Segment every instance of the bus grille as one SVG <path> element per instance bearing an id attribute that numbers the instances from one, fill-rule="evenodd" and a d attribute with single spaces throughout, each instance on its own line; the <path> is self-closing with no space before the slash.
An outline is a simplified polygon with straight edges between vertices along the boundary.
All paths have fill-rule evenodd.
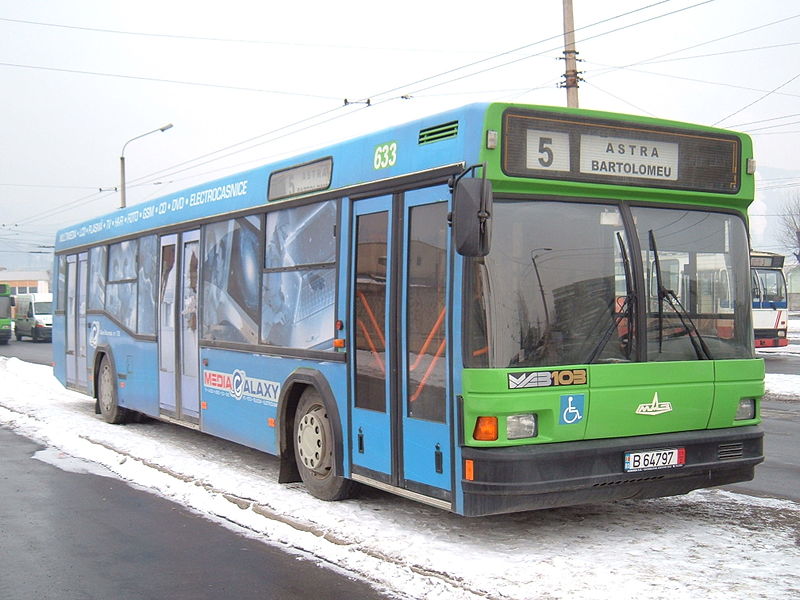
<path id="1" fill-rule="evenodd" d="M 458 121 L 453 121 L 435 126 L 420 130 L 419 135 L 418 142 L 420 145 L 432 143 L 456 137 L 458 134 Z"/>
<path id="2" fill-rule="evenodd" d="M 718 447 L 718 460 L 730 460 L 740 458 L 743 456 L 743 443 L 729 443 L 727 444 L 720 444 Z"/>

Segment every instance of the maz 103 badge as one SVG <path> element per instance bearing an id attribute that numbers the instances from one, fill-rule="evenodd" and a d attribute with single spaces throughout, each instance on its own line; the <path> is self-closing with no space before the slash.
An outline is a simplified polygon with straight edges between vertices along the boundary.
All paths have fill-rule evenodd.
<path id="1" fill-rule="evenodd" d="M 577 385 L 584 385 L 588 382 L 586 369 L 568 369 L 564 370 L 508 373 L 508 389 L 535 388 Z"/>

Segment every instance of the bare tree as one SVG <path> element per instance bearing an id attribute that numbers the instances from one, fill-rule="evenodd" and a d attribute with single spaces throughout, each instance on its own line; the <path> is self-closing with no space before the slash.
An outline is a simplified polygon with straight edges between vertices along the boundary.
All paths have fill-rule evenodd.
<path id="1" fill-rule="evenodd" d="M 791 251 L 798 263 L 800 263 L 800 195 L 795 195 L 795 197 L 787 201 L 783 208 L 780 218 L 780 229 L 778 235 L 782 244 Z"/>

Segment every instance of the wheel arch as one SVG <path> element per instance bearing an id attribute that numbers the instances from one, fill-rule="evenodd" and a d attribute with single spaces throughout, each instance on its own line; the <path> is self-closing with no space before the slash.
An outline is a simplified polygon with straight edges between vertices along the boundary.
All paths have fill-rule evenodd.
<path id="1" fill-rule="evenodd" d="M 277 445 L 280 464 L 278 482 L 283 483 L 302 481 L 296 463 L 293 440 L 294 419 L 301 395 L 308 388 L 314 388 L 319 393 L 328 413 L 334 440 L 334 461 L 333 465 L 334 475 L 343 476 L 344 441 L 342 423 L 335 398 L 327 379 L 320 371 L 311 368 L 301 367 L 292 372 L 282 386 L 277 407 Z"/>

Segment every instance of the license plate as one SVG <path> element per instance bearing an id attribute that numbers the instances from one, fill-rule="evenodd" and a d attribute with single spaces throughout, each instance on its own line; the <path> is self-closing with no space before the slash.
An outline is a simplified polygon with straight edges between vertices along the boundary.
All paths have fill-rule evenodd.
<path id="1" fill-rule="evenodd" d="M 638 451 L 630 451 L 625 453 L 625 459 L 624 470 L 627 472 L 633 472 L 682 467 L 685 463 L 685 448 L 673 448 L 671 449 L 661 449 Z"/>

